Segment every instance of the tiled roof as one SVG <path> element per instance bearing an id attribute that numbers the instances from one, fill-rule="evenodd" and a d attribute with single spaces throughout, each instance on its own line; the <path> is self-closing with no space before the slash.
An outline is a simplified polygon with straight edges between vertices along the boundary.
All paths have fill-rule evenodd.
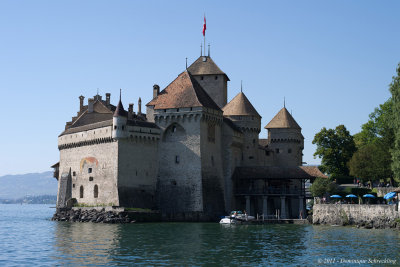
<path id="1" fill-rule="evenodd" d="M 236 167 L 234 174 L 236 178 L 241 179 L 309 179 L 318 177 L 329 178 L 319 170 L 317 166 L 309 166 L 287 167 L 279 167 L 273 166 L 275 167 Z"/>
<path id="2" fill-rule="evenodd" d="M 270 122 L 264 127 L 265 129 L 276 128 L 286 128 L 301 129 L 301 128 L 297 123 L 292 116 L 285 107 L 280 110 Z"/>
<path id="3" fill-rule="evenodd" d="M 243 116 L 251 115 L 261 117 L 259 114 L 250 102 L 243 92 L 241 92 L 235 96 L 231 101 L 222 108 L 224 116 L 225 115 L 245 115 Z"/>
<path id="4" fill-rule="evenodd" d="M 227 79 L 228 80 L 229 80 L 228 76 L 221 70 L 209 56 L 200 56 L 197 60 L 190 65 L 187 69 L 192 75 L 225 75 Z"/>
<path id="5" fill-rule="evenodd" d="M 154 109 L 168 109 L 173 108 L 196 107 L 201 107 L 201 106 L 217 110 L 221 110 L 218 106 L 204 90 L 201 86 L 192 76 L 188 71 L 184 71 L 172 82 L 163 90 L 152 100 L 146 106 L 154 106 Z"/>
<path id="6" fill-rule="evenodd" d="M 78 127 L 89 124 L 91 124 L 95 123 L 112 119 L 113 115 L 112 113 L 104 113 L 92 112 L 90 113 L 86 111 L 68 128 L 73 128 Z"/>
<path id="7" fill-rule="evenodd" d="M 65 135 L 68 134 L 77 133 L 82 131 L 86 131 L 95 129 L 110 126 L 112 126 L 113 122 L 112 117 L 111 115 L 111 119 L 87 124 L 76 127 L 69 128 L 62 132 L 59 136 Z"/>

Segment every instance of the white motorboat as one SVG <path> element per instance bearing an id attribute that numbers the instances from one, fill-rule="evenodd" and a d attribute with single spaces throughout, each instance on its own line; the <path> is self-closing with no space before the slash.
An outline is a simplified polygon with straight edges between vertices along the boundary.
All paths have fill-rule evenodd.
<path id="1" fill-rule="evenodd" d="M 219 223 L 222 224 L 240 224 L 254 220 L 255 218 L 254 216 L 250 216 L 240 211 L 232 211 L 230 215 L 229 216 L 225 216 L 225 218 L 222 218 Z"/>

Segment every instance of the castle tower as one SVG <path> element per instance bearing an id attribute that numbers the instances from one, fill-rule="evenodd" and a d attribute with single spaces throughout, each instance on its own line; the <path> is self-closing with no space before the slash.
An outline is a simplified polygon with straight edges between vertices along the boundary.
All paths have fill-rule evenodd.
<path id="1" fill-rule="evenodd" d="M 273 151 L 274 157 L 274 161 L 276 166 L 302 166 L 302 153 L 304 146 L 304 138 L 301 132 L 301 127 L 297 123 L 292 116 L 284 106 L 277 114 L 264 128 L 268 130 L 268 147 Z"/>
<path id="2" fill-rule="evenodd" d="M 243 92 L 239 92 L 223 109 L 223 115 L 233 121 L 236 126 L 240 128 L 243 133 L 244 137 L 244 146 L 242 152 L 242 166 L 253 166 L 258 165 L 258 148 L 259 140 L 258 136 L 260 132 L 261 128 L 261 117 L 253 106 Z"/>
<path id="3" fill-rule="evenodd" d="M 146 105 L 148 117 L 152 116 L 155 123 L 162 131 L 162 137 L 159 143 L 159 169 L 157 185 L 160 210 L 176 215 L 184 213 L 187 220 L 191 216 L 196 216 L 196 220 L 208 218 L 210 216 L 214 217 L 224 213 L 224 200 L 221 146 L 222 126 L 223 118 L 221 109 L 205 91 L 189 71 L 184 71 L 152 100 Z"/>
<path id="4" fill-rule="evenodd" d="M 217 105 L 221 108 L 225 106 L 227 102 L 227 83 L 229 80 L 228 76 L 216 65 L 210 56 L 200 56 L 195 62 L 190 65 L 187 69 L 190 73 L 207 93 L 214 101 Z"/>
<path id="5" fill-rule="evenodd" d="M 121 93 L 120 95 L 120 99 L 113 115 L 113 123 L 112 138 L 117 139 L 121 138 L 125 136 L 127 120 L 127 112 L 124 110 L 123 105 L 121 101 Z"/>

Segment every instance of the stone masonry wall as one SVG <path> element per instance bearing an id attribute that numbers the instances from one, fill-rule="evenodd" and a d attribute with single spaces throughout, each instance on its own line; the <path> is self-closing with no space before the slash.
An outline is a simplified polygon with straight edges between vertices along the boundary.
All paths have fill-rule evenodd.
<path id="1" fill-rule="evenodd" d="M 178 111 L 177 109 L 163 110 L 155 110 L 155 122 L 162 130 L 162 136 L 159 145 L 159 170 L 157 184 L 157 192 L 159 208 L 166 213 L 176 214 L 180 212 L 203 212 L 203 206 L 201 176 L 200 139 L 200 123 L 202 111 L 201 108 L 182 108 Z"/>
<path id="2" fill-rule="evenodd" d="M 201 156 L 202 178 L 203 209 L 204 212 L 218 217 L 225 214 L 224 185 L 221 147 L 222 133 L 222 114 L 206 114 L 203 114 L 201 122 Z M 215 138 L 211 139 L 208 137 L 210 124 L 215 131 Z"/>
<path id="3" fill-rule="evenodd" d="M 157 178 L 158 164 L 158 139 L 153 140 L 148 138 L 143 138 L 140 136 L 135 136 L 132 138 L 120 139 L 118 142 L 118 155 L 119 159 L 118 176 L 118 189 L 120 206 L 128 207 L 145 208 L 154 209 L 156 205 L 155 200 L 155 190 Z"/>
<path id="4" fill-rule="evenodd" d="M 313 211 L 313 224 L 347 225 L 358 225 L 370 228 L 383 228 L 394 227 L 395 223 L 395 218 L 400 218 L 400 213 L 396 209 L 396 205 L 369 205 L 347 204 L 314 204 Z"/>
<path id="5" fill-rule="evenodd" d="M 117 185 L 117 178 L 118 146 L 117 142 L 110 142 L 80 146 L 60 150 L 60 174 L 68 172 L 71 167 L 72 181 L 72 198 L 76 198 L 78 204 L 93 205 L 119 205 Z M 59 137 L 59 144 L 65 144 L 72 143 L 79 141 L 96 140 L 96 138 L 106 138 L 111 137 L 111 126 L 99 129 L 66 135 Z M 97 197 L 95 197 L 95 187 L 97 184 Z"/>

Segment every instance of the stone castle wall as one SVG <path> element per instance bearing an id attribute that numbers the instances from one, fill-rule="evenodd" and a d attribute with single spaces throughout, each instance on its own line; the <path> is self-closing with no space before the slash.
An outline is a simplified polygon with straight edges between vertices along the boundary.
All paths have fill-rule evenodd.
<path id="1" fill-rule="evenodd" d="M 72 198 L 76 199 L 78 203 L 83 203 L 89 205 L 119 205 L 117 190 L 118 152 L 118 143 L 111 140 L 111 126 L 99 129 L 73 134 L 66 135 L 59 137 L 59 144 L 65 144 L 86 141 L 93 141 L 95 144 L 77 146 L 60 150 L 60 177 L 64 172 L 66 174 L 71 167 L 72 185 Z M 100 139 L 110 141 L 97 143 L 95 142 Z M 95 197 L 95 189 L 97 184 L 97 197 Z"/>
<path id="2" fill-rule="evenodd" d="M 208 214 L 214 214 L 221 217 L 225 212 L 223 166 L 221 149 L 222 131 L 222 113 L 218 114 L 219 113 L 212 114 L 206 113 L 202 115 L 201 126 L 201 159 L 202 183 L 203 211 Z"/>
<path id="3" fill-rule="evenodd" d="M 135 135 L 131 138 L 122 139 L 118 140 L 118 188 L 119 202 L 120 206 L 129 207 L 156 209 L 155 197 L 155 193 L 158 169 L 158 139 L 146 138 L 146 136 Z"/>
<path id="4" fill-rule="evenodd" d="M 167 213 L 193 212 L 203 212 L 203 204 L 201 178 L 200 123 L 202 113 L 201 108 L 186 109 L 159 110 L 155 110 L 155 123 L 161 128 L 163 133 L 159 145 L 159 170 L 157 184 L 157 188 L 158 202 L 160 210 Z"/>
<path id="5" fill-rule="evenodd" d="M 196 80 L 220 108 L 224 107 L 227 103 L 227 80 L 225 75 L 197 75 L 193 76 Z"/>
<path id="6" fill-rule="evenodd" d="M 270 148 L 272 151 L 274 159 L 274 166 L 302 166 L 302 153 L 304 145 L 304 140 L 299 129 L 269 129 L 268 138 L 270 142 L 268 148 Z"/>

